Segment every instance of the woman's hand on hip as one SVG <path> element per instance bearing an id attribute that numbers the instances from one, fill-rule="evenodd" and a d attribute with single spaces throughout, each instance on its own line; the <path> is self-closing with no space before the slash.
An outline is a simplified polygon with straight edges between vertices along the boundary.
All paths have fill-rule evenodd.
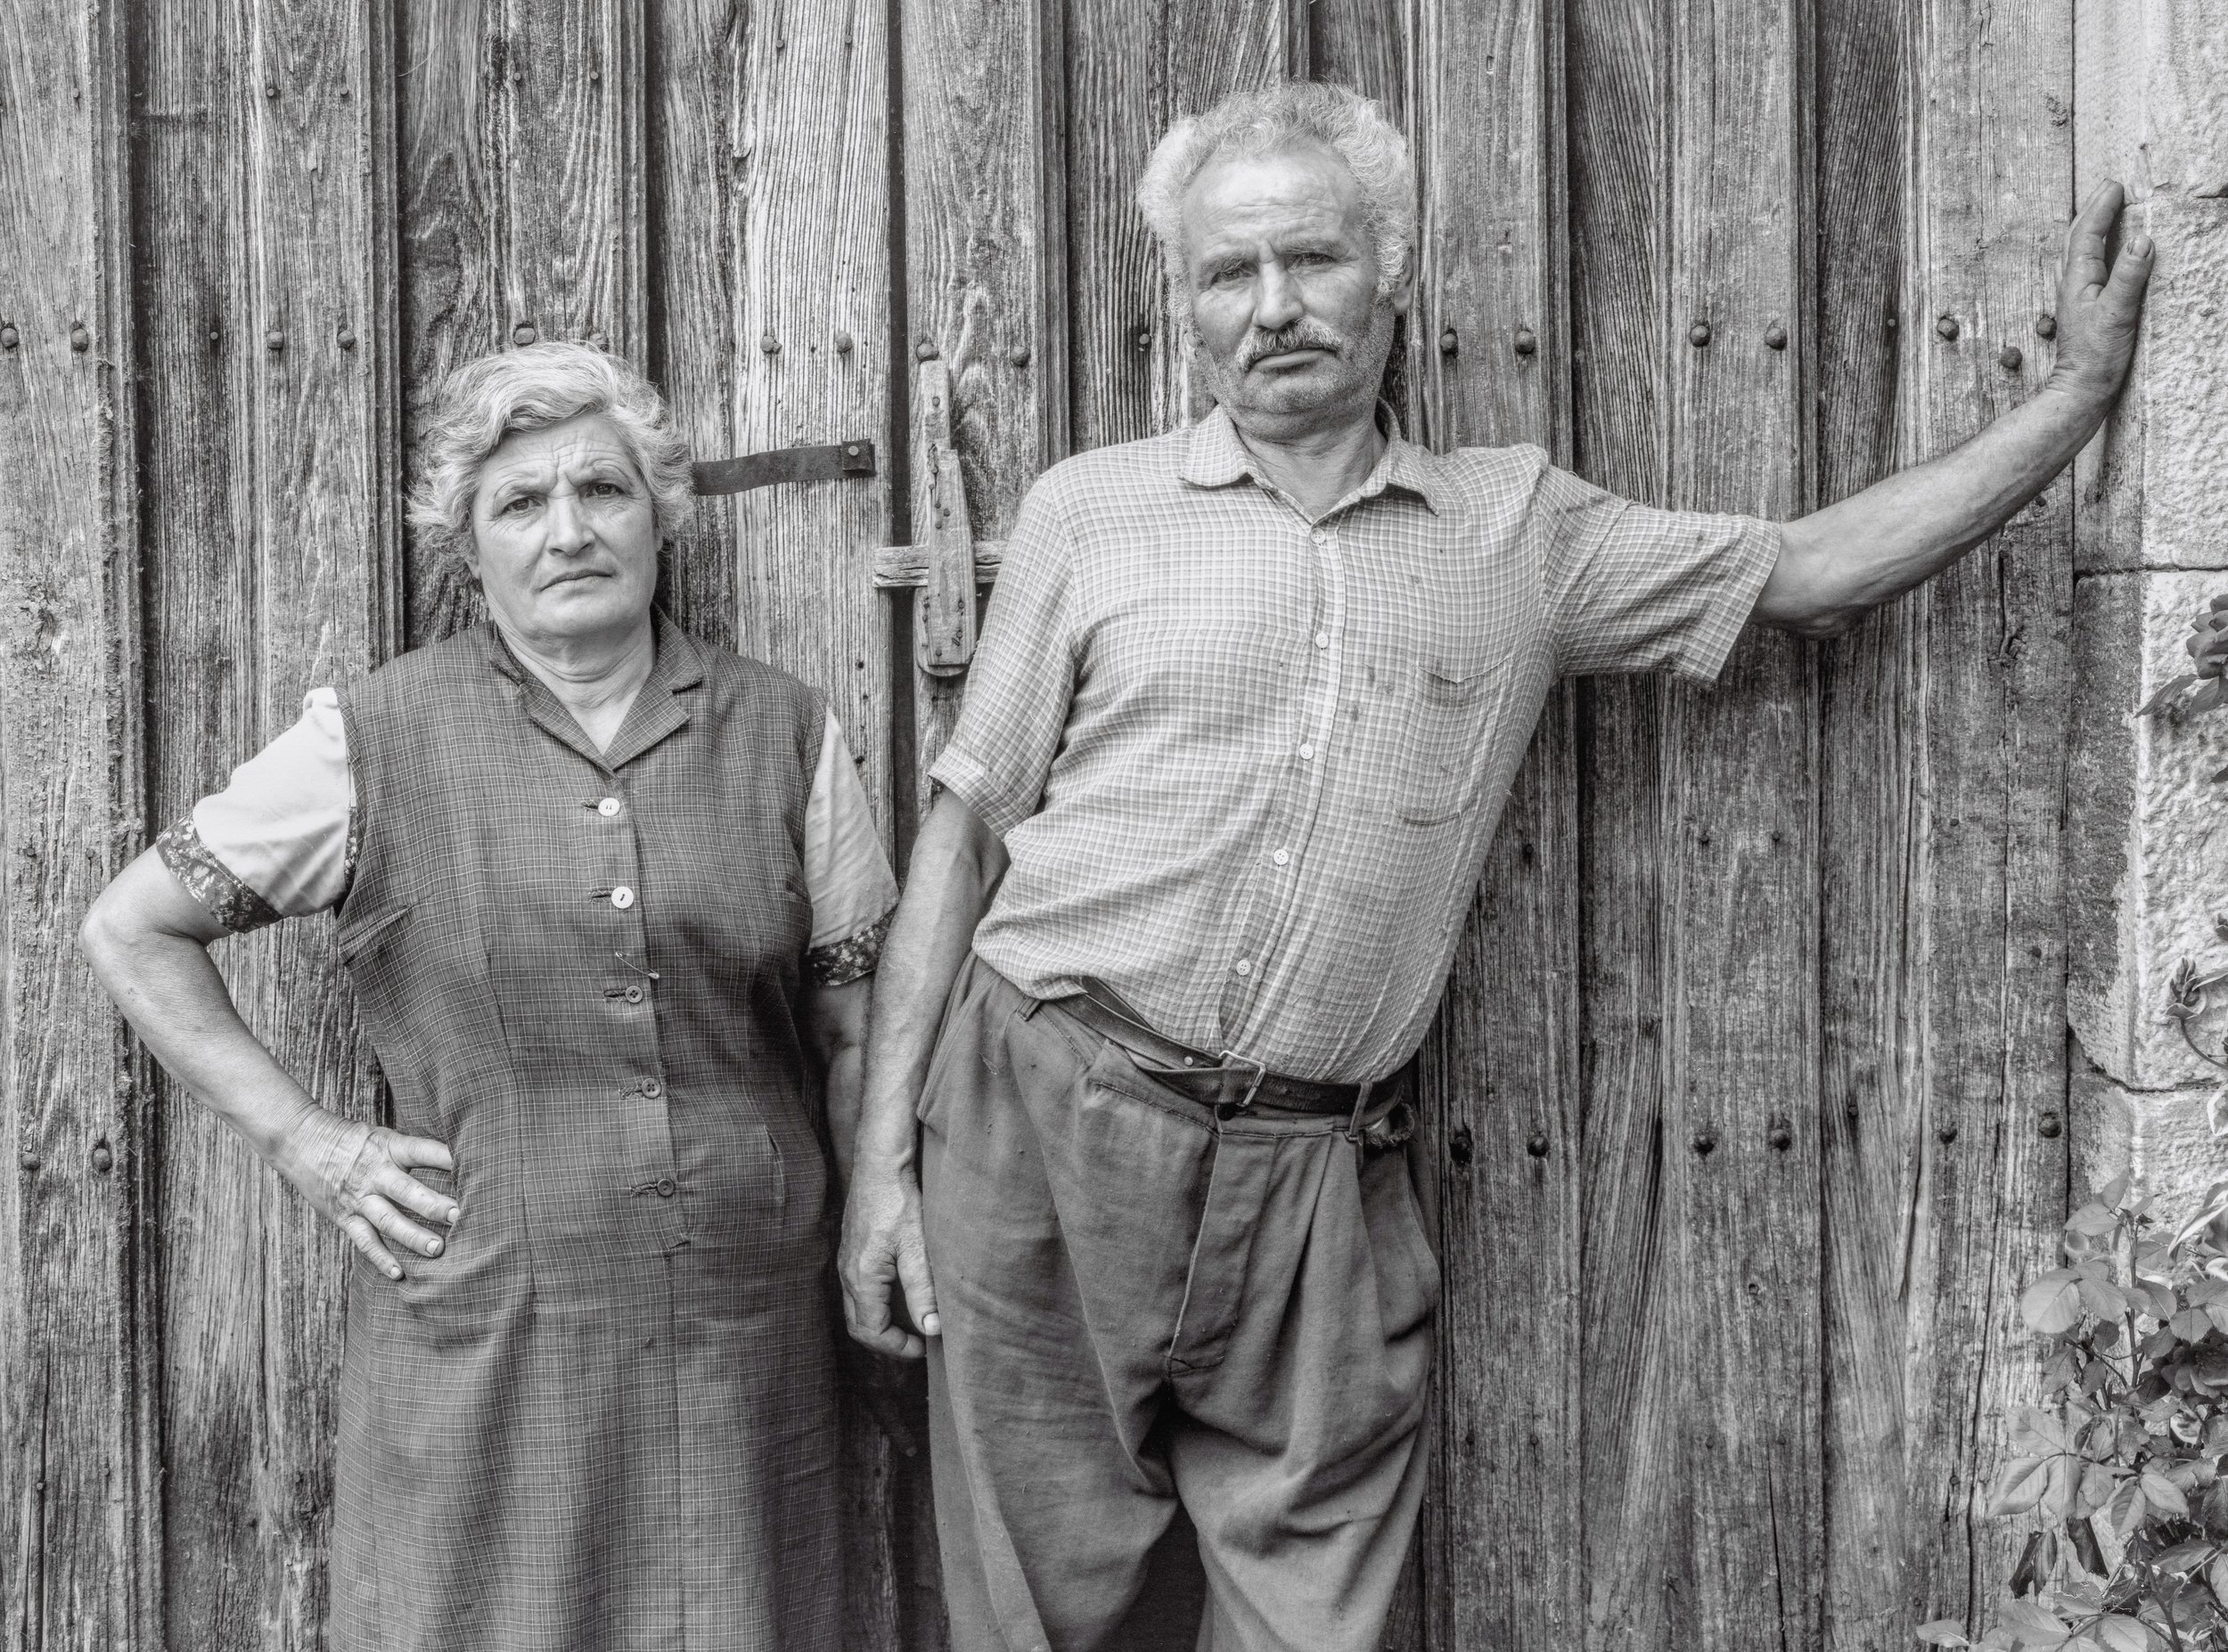
<path id="1" fill-rule="evenodd" d="M 859 1166 L 846 1202 L 839 1264 L 848 1329 L 856 1341 L 881 1353 L 917 1359 L 925 1353 L 924 1336 L 936 1336 L 940 1329 L 925 1250 L 919 1189 L 909 1166 Z M 909 1329 L 898 1316 L 900 1291 L 905 1311 L 919 1331 Z"/>
<path id="2" fill-rule="evenodd" d="M 411 1169 L 455 1170 L 454 1159 L 445 1143 L 354 1121 L 313 1106 L 299 1116 L 274 1156 L 275 1165 L 323 1214 L 340 1227 L 356 1248 L 391 1280 L 400 1280 L 403 1271 L 389 1244 L 430 1258 L 442 1254 L 446 1239 L 422 1223 L 452 1227 L 460 1214 L 455 1201 L 410 1175 Z"/>

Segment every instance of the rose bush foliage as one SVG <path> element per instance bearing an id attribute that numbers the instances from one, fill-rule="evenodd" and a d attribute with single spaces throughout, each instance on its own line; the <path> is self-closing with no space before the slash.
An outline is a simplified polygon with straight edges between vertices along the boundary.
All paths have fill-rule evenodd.
<path id="1" fill-rule="evenodd" d="M 1992 1488 L 1989 1512 L 2036 1521 L 1994 1624 L 1976 1641 L 1951 1620 L 1922 1625 L 1917 1638 L 1930 1646 L 2061 1649 L 2065 1652 L 2228 1652 L 2228 1180 L 2214 1184 L 2193 1217 L 2171 1236 L 2159 1232 L 2146 1194 L 2120 1177 L 2077 1211 L 2064 1229 L 2064 1264 L 2029 1284 L 2019 1303 L 2024 1319 L 2050 1343 L 2043 1376 L 2044 1401 L 2018 1419 L 2012 1448 Z"/>

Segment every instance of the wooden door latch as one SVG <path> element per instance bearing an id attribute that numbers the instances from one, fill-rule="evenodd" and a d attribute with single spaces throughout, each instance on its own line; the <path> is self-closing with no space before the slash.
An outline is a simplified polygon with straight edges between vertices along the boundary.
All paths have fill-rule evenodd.
<path id="1" fill-rule="evenodd" d="M 923 411 L 918 467 L 926 483 L 925 534 L 920 544 L 886 546 L 877 552 L 874 577 L 878 588 L 915 588 L 922 593 L 914 606 L 915 658 L 921 670 L 933 676 L 954 676 L 966 669 L 976 645 L 976 587 L 994 581 L 1003 547 L 1003 542 L 975 540 L 964 494 L 959 457 L 951 433 L 951 374 L 946 363 L 932 359 L 919 364 L 917 384 Z"/>

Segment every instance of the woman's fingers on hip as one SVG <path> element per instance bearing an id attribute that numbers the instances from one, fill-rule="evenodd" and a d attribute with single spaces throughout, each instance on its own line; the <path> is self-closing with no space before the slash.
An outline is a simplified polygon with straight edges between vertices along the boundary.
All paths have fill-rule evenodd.
<path id="1" fill-rule="evenodd" d="M 390 1160 L 381 1164 L 368 1179 L 365 1191 L 378 1194 L 407 1214 L 446 1226 L 453 1225 L 458 1218 L 459 1207 L 454 1198 L 427 1186 Z"/>
<path id="2" fill-rule="evenodd" d="M 385 1243 L 426 1256 L 438 1256 L 446 1247 L 441 1237 L 409 1217 L 382 1193 L 366 1190 L 357 1198 L 349 1220 L 360 1219 L 368 1222 Z"/>
<path id="3" fill-rule="evenodd" d="M 395 1164 L 411 1168 L 424 1168 L 453 1172 L 455 1167 L 453 1156 L 446 1144 L 434 1139 L 387 1131 L 381 1133 L 390 1159 Z"/>
<path id="4" fill-rule="evenodd" d="M 369 1219 L 360 1213 L 343 1217 L 340 1224 L 352 1246 L 386 1277 L 392 1280 L 399 1280 L 402 1277 L 401 1266 L 381 1240 Z"/>

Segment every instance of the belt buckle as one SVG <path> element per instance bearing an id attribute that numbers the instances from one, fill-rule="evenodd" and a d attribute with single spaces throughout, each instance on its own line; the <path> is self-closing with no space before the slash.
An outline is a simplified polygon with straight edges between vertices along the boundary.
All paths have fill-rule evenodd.
<path id="1" fill-rule="evenodd" d="M 1232 1105 L 1236 1112 L 1241 1113 L 1250 1109 L 1268 1074 L 1266 1063 L 1245 1058 L 1230 1050 L 1225 1050 L 1218 1059 L 1225 1068 L 1250 1067 L 1254 1069 L 1252 1080 L 1246 1089 L 1243 1099 Z"/>

